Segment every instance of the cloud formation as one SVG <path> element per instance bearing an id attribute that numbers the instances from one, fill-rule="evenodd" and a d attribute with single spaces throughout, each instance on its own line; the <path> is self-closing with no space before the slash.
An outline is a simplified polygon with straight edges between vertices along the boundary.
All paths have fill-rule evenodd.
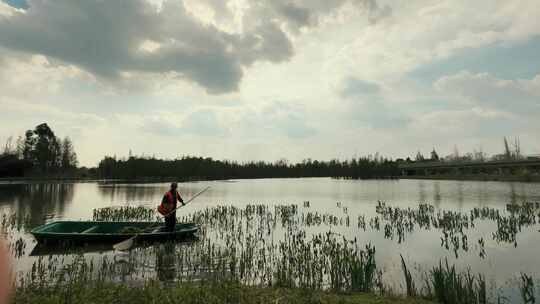
<path id="1" fill-rule="evenodd" d="M 118 81 L 137 73 L 169 73 L 180 79 L 191 81 L 205 88 L 207 92 L 215 94 L 237 91 L 245 69 L 257 61 L 282 62 L 288 60 L 294 53 L 293 44 L 283 27 L 296 29 L 316 25 L 319 18 L 336 10 L 350 1 L 317 1 L 313 4 L 309 1 L 292 2 L 286 1 L 252 1 L 251 8 L 245 11 L 242 21 L 242 31 L 231 32 L 212 24 L 206 23 L 190 11 L 182 1 L 166 0 L 158 7 L 145 0 L 113 1 L 29 0 L 27 10 L 12 10 L 0 16 L 0 47 L 32 54 L 41 54 L 67 64 L 72 64 L 109 81 Z M 377 10 L 378 6 L 371 0 L 361 1 L 355 0 L 350 3 L 365 5 L 370 10 Z M 215 9 L 225 9 L 220 1 L 208 1 Z"/>
<path id="2" fill-rule="evenodd" d="M 420 67 L 458 55 L 472 49 L 496 46 L 512 46 L 527 41 L 532 37 L 540 35 L 540 12 L 537 1 L 478 0 L 473 3 L 464 0 L 418 1 L 395 2 L 391 5 L 394 13 L 388 21 L 364 29 L 355 33 L 355 37 L 336 53 L 331 64 L 334 70 L 346 70 L 350 74 L 366 79 L 381 81 L 395 80 Z"/>
<path id="3" fill-rule="evenodd" d="M 392 129 L 405 126 L 409 122 L 409 118 L 397 107 L 392 107 L 383 95 L 382 89 L 378 84 L 352 77 L 345 78 L 342 84 L 338 91 L 338 93 L 342 100 L 341 106 L 345 108 L 346 117 L 357 124 L 371 127 L 377 129 Z"/>
<path id="4" fill-rule="evenodd" d="M 510 80 L 497 78 L 487 73 L 472 73 L 467 71 L 463 71 L 453 75 L 445 76 L 436 81 L 434 85 L 436 89 L 449 95 L 459 98 L 473 106 L 480 106 L 517 115 L 532 115 L 536 116 L 540 115 L 540 74 L 532 79 L 526 79 Z"/>
<path id="5" fill-rule="evenodd" d="M 241 160 L 273 160 L 285 157 L 295 161 L 308 157 L 326 159 L 379 152 L 394 157 L 414 155 L 418 149 L 428 153 L 434 146 L 443 155 L 452 151 L 455 143 L 465 152 L 482 146 L 487 153 L 500 153 L 502 136 L 521 137 L 525 153 L 540 153 L 539 125 L 540 76 L 536 59 L 540 44 L 540 12 L 537 0 L 510 1 L 482 0 L 473 3 L 465 0 L 413 0 L 405 2 L 364 0 L 87 0 L 0 0 L 0 119 L 7 128 L 0 128 L 0 143 L 10 136 L 16 136 L 46 120 L 59 135 L 73 137 L 82 164 L 92 166 L 97 164 L 103 155 L 127 155 L 128 150 L 165 157 L 189 154 Z"/>

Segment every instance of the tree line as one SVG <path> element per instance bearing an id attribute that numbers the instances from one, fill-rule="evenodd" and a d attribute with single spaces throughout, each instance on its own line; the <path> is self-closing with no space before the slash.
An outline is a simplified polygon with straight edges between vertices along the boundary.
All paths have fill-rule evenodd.
<path id="1" fill-rule="evenodd" d="M 279 178 L 300 177 L 328 177 L 354 179 L 383 178 L 391 178 L 400 175 L 396 162 L 379 156 L 371 156 L 342 161 L 337 160 L 321 161 L 307 159 L 301 162 L 292 164 L 283 159 L 275 162 L 240 162 L 189 156 L 171 160 L 157 159 L 153 157 L 140 157 L 132 156 L 127 159 L 118 159 L 114 157 L 106 157 L 100 161 L 97 171 L 100 178 L 124 179 L 151 178 L 166 178 L 206 180 L 213 179 Z"/>
<path id="2" fill-rule="evenodd" d="M 456 145 L 454 148 L 453 153 L 444 157 L 440 157 L 438 153 L 433 149 L 429 157 L 425 157 L 419 150 L 413 160 L 409 156 L 406 160 L 398 159 L 398 161 L 414 162 L 436 162 L 440 161 L 449 162 L 468 162 L 473 161 L 477 162 L 496 161 L 503 161 L 522 160 L 528 157 L 522 154 L 519 138 L 514 139 L 513 143 L 509 143 L 507 138 L 503 136 L 503 144 L 504 148 L 503 153 L 488 156 L 481 148 L 472 152 L 460 153 Z"/>
<path id="3" fill-rule="evenodd" d="M 7 176 L 46 175 L 65 174 L 77 169 L 78 164 L 77 157 L 72 141 L 68 136 L 63 139 L 56 136 L 52 129 L 45 122 L 36 126 L 34 129 L 26 131 L 24 137 L 20 135 L 14 143 L 12 137 L 8 138 L 0 155 L 0 176 Z"/>

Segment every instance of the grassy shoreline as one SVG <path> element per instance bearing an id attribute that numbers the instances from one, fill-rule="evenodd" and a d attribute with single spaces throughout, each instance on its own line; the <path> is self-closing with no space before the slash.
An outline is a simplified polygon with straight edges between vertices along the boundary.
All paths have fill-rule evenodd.
<path id="1" fill-rule="evenodd" d="M 318 291 L 296 288 L 256 287 L 249 287 L 234 283 L 209 283 L 205 284 L 185 283 L 166 287 L 156 281 L 148 281 L 142 286 L 129 286 L 124 284 L 106 283 L 81 283 L 61 288 L 48 287 L 42 288 L 36 286 L 17 289 L 13 296 L 14 303 L 38 303 L 42 304 L 55 303 L 113 303 L 117 304 L 126 303 L 132 304 L 143 303 L 238 303 L 251 304 L 257 303 L 261 304 L 268 303 L 326 303 L 330 304 L 337 303 L 361 303 L 374 304 L 397 303 L 407 304 L 420 303 L 435 303 L 424 299 L 413 297 L 380 296 L 374 293 L 342 293 Z"/>

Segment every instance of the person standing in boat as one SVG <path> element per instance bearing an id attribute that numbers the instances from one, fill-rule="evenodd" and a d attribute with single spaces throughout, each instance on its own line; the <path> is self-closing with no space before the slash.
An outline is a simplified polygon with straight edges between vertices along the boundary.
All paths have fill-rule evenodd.
<path id="1" fill-rule="evenodd" d="M 173 182 L 169 191 L 166 192 L 162 200 L 159 210 L 161 214 L 165 215 L 166 231 L 170 232 L 174 231 L 176 223 L 176 211 L 172 211 L 177 208 L 177 204 L 179 201 L 182 205 L 186 205 L 177 190 L 178 186 L 176 182 Z"/>

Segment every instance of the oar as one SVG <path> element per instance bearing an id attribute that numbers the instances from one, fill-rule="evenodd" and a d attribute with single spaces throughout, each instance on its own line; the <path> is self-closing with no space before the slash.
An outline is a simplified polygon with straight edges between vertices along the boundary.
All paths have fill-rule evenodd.
<path id="1" fill-rule="evenodd" d="M 129 250 L 133 245 L 135 240 L 140 234 L 136 234 L 136 235 L 128 239 L 114 245 L 113 246 L 113 250 L 125 251 Z M 208 190 L 210 187 L 206 187 L 206 188 L 194 195 L 188 200 L 176 208 L 165 215 L 163 217 L 167 217 L 178 209 L 186 205 L 204 192 Z"/>

